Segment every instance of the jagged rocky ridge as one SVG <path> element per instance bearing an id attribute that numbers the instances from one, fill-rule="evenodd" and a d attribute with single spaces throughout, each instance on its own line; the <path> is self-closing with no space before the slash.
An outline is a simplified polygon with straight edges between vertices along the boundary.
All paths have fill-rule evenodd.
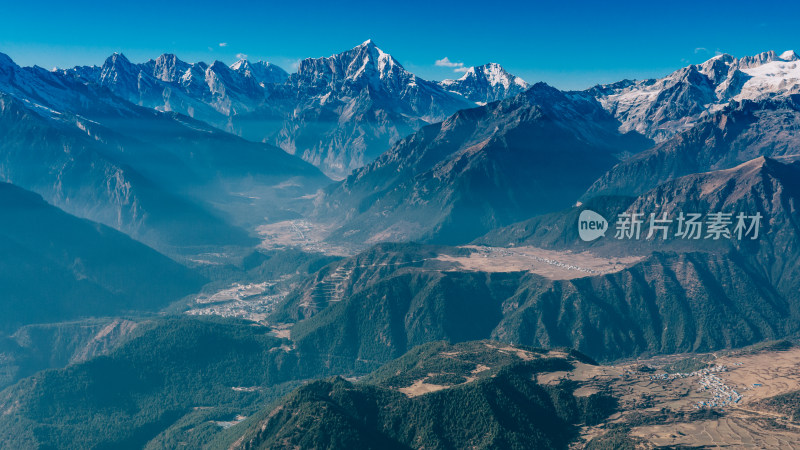
<path id="1" fill-rule="evenodd" d="M 272 143 L 316 165 L 335 178 L 342 178 L 355 168 L 365 165 L 395 142 L 425 125 L 442 120 L 458 110 L 516 95 L 528 85 L 493 63 L 470 69 L 462 79 L 437 83 L 424 80 L 405 70 L 400 63 L 369 40 L 351 50 L 325 58 L 310 58 L 300 61 L 297 72 L 290 75 L 271 63 L 240 60 L 229 67 L 218 61 L 212 63 L 186 63 L 170 53 L 140 64 L 131 63 L 122 53 L 110 56 L 101 67 L 78 67 L 60 72 L 77 79 L 107 87 L 116 94 L 134 103 L 164 111 L 178 112 L 255 141 Z"/>
<path id="2" fill-rule="evenodd" d="M 730 168 L 759 156 L 763 156 L 790 161 L 797 158 L 800 145 L 800 95 L 795 94 L 777 98 L 758 101 L 749 100 L 735 101 L 721 110 L 706 117 L 693 127 L 654 147 L 621 162 L 597 180 L 583 196 L 583 200 L 599 195 L 638 195 L 664 182 L 684 175 Z"/>
<path id="3" fill-rule="evenodd" d="M 607 85 L 599 85 L 584 92 L 595 98 L 611 113 L 622 122 L 621 131 L 635 130 L 660 142 L 690 128 L 699 120 L 725 106 L 731 101 L 758 100 L 800 93 L 800 59 L 794 51 L 789 50 L 779 55 L 773 50 L 756 55 L 739 58 L 726 54 L 718 55 L 701 64 L 691 65 L 680 69 L 663 78 L 637 81 L 625 80 Z"/>
<path id="4" fill-rule="evenodd" d="M 335 178 L 343 178 L 353 169 L 367 164 L 396 141 L 429 123 L 440 121 L 457 110 L 472 107 L 473 103 L 458 95 L 445 91 L 438 84 L 424 80 L 409 72 L 394 58 L 380 49 L 370 40 L 352 49 L 330 57 L 304 59 L 285 84 L 280 86 L 261 110 L 234 118 L 234 127 L 241 129 L 242 135 L 252 139 L 273 142 L 285 150 L 313 163 Z M 273 122 L 278 114 L 277 129 L 270 129 L 269 122 Z"/>
<path id="5" fill-rule="evenodd" d="M 490 102 L 502 100 L 520 94 L 531 86 L 522 79 L 507 72 L 498 63 L 490 63 L 484 65 L 470 68 L 466 70 L 461 78 L 454 80 L 444 80 L 439 83 L 442 87 L 449 91 L 458 93 L 469 100 L 482 105 Z"/>

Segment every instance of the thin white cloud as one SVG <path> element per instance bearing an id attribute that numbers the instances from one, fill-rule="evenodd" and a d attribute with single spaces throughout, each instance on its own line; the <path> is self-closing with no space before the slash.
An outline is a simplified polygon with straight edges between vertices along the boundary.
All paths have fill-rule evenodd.
<path id="1" fill-rule="evenodd" d="M 454 62 L 450 61 L 448 57 L 444 57 L 444 58 L 435 61 L 435 65 L 441 67 L 461 68 L 465 64 L 458 62 Z"/>
<path id="2" fill-rule="evenodd" d="M 241 60 L 246 59 L 247 59 L 248 55 L 246 54 L 241 53 L 237 53 L 236 56 L 236 58 Z"/>
<path id="3" fill-rule="evenodd" d="M 435 61 L 435 65 L 441 67 L 445 67 L 452 68 L 454 72 L 461 73 L 466 72 L 469 68 L 464 67 L 464 63 L 460 62 L 456 62 L 450 61 L 448 57 L 443 58 Z"/>
<path id="4" fill-rule="evenodd" d="M 709 52 L 707 48 L 703 47 L 698 47 L 694 49 L 694 53 L 697 54 L 702 52 L 703 53 L 707 53 Z"/>
<path id="5" fill-rule="evenodd" d="M 221 42 L 217 45 L 219 45 L 219 47 L 227 47 L 228 45 L 228 43 L 226 42 Z"/>

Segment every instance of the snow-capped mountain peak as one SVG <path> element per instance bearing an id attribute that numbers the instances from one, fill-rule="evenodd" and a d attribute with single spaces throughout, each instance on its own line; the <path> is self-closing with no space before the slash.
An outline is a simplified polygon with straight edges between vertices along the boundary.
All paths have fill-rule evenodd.
<path id="1" fill-rule="evenodd" d="M 345 85 L 349 86 L 346 90 L 353 89 L 359 90 L 369 85 L 378 90 L 401 91 L 410 85 L 417 84 L 418 78 L 404 69 L 401 64 L 389 54 L 383 51 L 370 39 L 347 51 L 327 57 L 317 58 L 308 58 L 300 61 L 297 73 L 292 75 L 292 83 L 297 83 L 301 89 L 313 95 L 322 95 L 330 90 L 341 90 Z"/>
<path id="2" fill-rule="evenodd" d="M 790 56 L 787 51 L 784 54 L 779 56 L 773 49 L 753 56 L 745 56 L 739 59 L 738 60 L 738 65 L 740 69 L 756 67 L 770 62 L 783 60 L 783 55 Z"/>
<path id="3" fill-rule="evenodd" d="M 371 76 L 376 73 L 381 80 L 392 76 L 394 72 L 401 72 L 407 74 L 404 68 L 389 54 L 384 52 L 370 39 L 353 49 L 356 55 L 348 67 L 348 78 L 356 79 L 363 75 Z"/>
<path id="4" fill-rule="evenodd" d="M 281 68 L 268 62 L 264 61 L 251 62 L 245 59 L 241 59 L 231 65 L 230 69 L 246 77 L 252 77 L 261 85 L 280 83 L 284 82 L 290 75 Z"/>
<path id="5" fill-rule="evenodd" d="M 785 61 L 796 61 L 800 60 L 800 58 L 794 50 L 788 50 L 779 55 L 779 58 Z"/>
<path id="6" fill-rule="evenodd" d="M 116 92 L 124 97 L 132 99 L 139 92 L 138 80 L 141 68 L 131 62 L 121 53 L 115 52 L 106 59 L 100 71 L 98 79 L 99 84 L 110 87 Z"/>
<path id="7" fill-rule="evenodd" d="M 153 63 L 153 76 L 162 81 L 170 83 L 176 81 L 182 77 L 191 66 L 191 65 L 177 58 L 177 56 L 173 54 L 161 54 Z"/>
<path id="8" fill-rule="evenodd" d="M 691 127 L 704 115 L 721 109 L 733 101 L 756 100 L 800 93 L 800 67 L 797 54 L 790 49 L 778 55 L 775 51 L 766 51 L 756 55 L 737 58 L 727 54 L 718 55 L 700 64 L 681 68 L 661 79 L 637 81 L 627 80 L 609 85 L 595 87 L 589 90 L 606 109 L 617 117 L 622 123 L 621 131 L 635 130 L 657 141 L 663 141 L 680 132 Z"/>
<path id="9" fill-rule="evenodd" d="M 500 85 L 504 86 L 508 90 L 513 83 L 526 89 L 530 85 L 521 78 L 508 73 L 503 67 L 496 63 L 489 63 L 482 66 L 474 67 L 470 68 L 468 72 L 461 79 L 463 80 L 471 75 L 476 76 L 480 73 L 492 86 Z"/>
<path id="10" fill-rule="evenodd" d="M 232 64 L 231 64 L 230 68 L 235 71 L 245 71 L 250 69 L 250 65 L 248 60 L 246 59 L 239 59 L 239 60 Z"/>
<path id="11" fill-rule="evenodd" d="M 132 70 L 134 66 L 122 53 L 115 52 L 107 58 L 104 63 L 102 67 L 104 72 L 108 72 L 112 70 Z"/>
<path id="12" fill-rule="evenodd" d="M 473 106 L 461 96 L 448 92 L 436 83 L 424 80 L 408 71 L 388 53 L 379 48 L 371 39 L 341 53 L 326 57 L 305 59 L 300 62 L 297 70 L 274 98 L 284 99 L 295 117 L 301 117 L 309 121 L 282 133 L 275 142 L 282 148 L 293 153 L 298 150 L 298 143 L 305 143 L 303 158 L 323 168 L 328 176 L 342 178 L 352 169 L 363 165 L 397 140 L 425 124 L 442 120 L 455 111 Z M 327 129 L 321 136 L 319 121 L 324 116 Z"/>
<path id="13" fill-rule="evenodd" d="M 439 84 L 445 89 L 457 93 L 478 104 L 483 104 L 516 95 L 529 88 L 529 84 L 522 79 L 507 72 L 503 67 L 496 63 L 490 63 L 480 66 L 472 67 L 467 69 L 462 77 L 456 80 L 444 80 Z"/>

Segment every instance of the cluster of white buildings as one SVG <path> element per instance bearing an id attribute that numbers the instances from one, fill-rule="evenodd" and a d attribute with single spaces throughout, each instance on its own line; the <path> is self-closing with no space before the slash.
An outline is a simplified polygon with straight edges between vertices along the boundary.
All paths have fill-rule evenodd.
<path id="1" fill-rule="evenodd" d="M 584 268 L 577 266 L 546 258 L 534 256 L 529 256 L 536 261 L 568 270 L 571 270 L 583 272 L 591 274 L 600 273 L 597 271 L 592 269 Z"/>
<path id="2" fill-rule="evenodd" d="M 709 391 L 713 394 L 711 398 L 705 401 L 699 401 L 694 407 L 698 409 L 703 408 L 711 408 L 722 407 L 733 404 L 737 404 L 741 401 L 742 397 L 735 389 L 725 384 L 723 380 L 718 376 L 712 373 L 708 373 L 700 376 L 700 382 L 701 388 L 697 391 Z"/>
<path id="3" fill-rule="evenodd" d="M 716 374 L 727 371 L 728 367 L 724 365 L 715 365 L 715 366 L 687 373 L 659 374 L 654 374 L 650 376 L 650 380 L 668 380 L 681 379 L 693 377 L 698 377 L 700 386 L 696 392 L 708 392 L 712 394 L 709 399 L 697 402 L 694 406 L 695 409 L 710 408 L 718 408 L 738 403 L 742 400 L 742 396 L 737 390 L 732 387 L 727 385 L 722 378 Z"/>

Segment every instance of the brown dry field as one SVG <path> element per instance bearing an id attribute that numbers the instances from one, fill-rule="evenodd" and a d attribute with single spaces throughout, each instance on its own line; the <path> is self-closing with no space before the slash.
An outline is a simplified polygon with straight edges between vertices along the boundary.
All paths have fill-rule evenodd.
<path id="1" fill-rule="evenodd" d="M 737 390 L 742 396 L 740 403 L 712 409 L 719 417 L 707 418 L 701 416 L 707 410 L 694 408 L 698 401 L 707 401 L 712 395 L 707 391 L 701 391 L 698 376 L 666 380 L 650 380 L 651 373 L 642 373 L 637 370 L 642 364 L 657 367 L 682 358 L 699 355 L 683 355 L 646 360 L 611 366 L 578 365 L 572 372 L 547 374 L 550 379 L 540 377 L 539 382 L 555 382 L 558 377 L 567 377 L 585 383 L 575 394 L 589 394 L 608 387 L 620 400 L 623 411 L 615 414 L 605 423 L 592 427 L 585 427 L 582 431 L 583 442 L 576 443 L 573 448 L 582 448 L 587 441 L 604 433 L 616 424 L 628 424 L 631 428 L 630 435 L 639 439 L 638 448 L 701 448 L 800 449 L 800 424 L 782 415 L 759 408 L 755 402 L 778 395 L 800 390 L 800 347 L 784 351 L 772 351 L 750 354 L 732 352 L 728 355 L 711 355 L 710 365 L 727 366 L 727 371 L 715 373 L 725 384 Z M 669 412 L 666 417 L 660 412 L 666 408 Z M 689 417 L 693 412 L 701 417 Z M 665 373 L 661 370 L 654 373 Z"/>
<path id="2" fill-rule="evenodd" d="M 673 355 L 630 361 L 614 365 L 593 365 L 575 362 L 572 370 L 536 374 L 536 381 L 542 385 L 557 384 L 566 380 L 577 382 L 576 396 L 587 396 L 600 392 L 610 394 L 619 400 L 619 410 L 600 425 L 582 427 L 579 440 L 571 444 L 574 449 L 584 448 L 590 441 L 614 429 L 624 429 L 635 441 L 635 448 L 714 448 L 785 449 L 800 448 L 800 424 L 776 413 L 760 408 L 757 402 L 773 396 L 800 390 L 800 347 L 784 351 L 766 351 L 755 353 L 730 351 L 727 355 L 715 354 Z M 725 369 L 709 371 L 726 386 L 734 389 L 742 395 L 740 402 L 711 408 L 696 408 L 698 402 L 711 400 L 714 391 L 701 389 L 700 378 L 709 372 L 692 372 L 664 380 L 659 377 L 667 373 L 662 368 L 687 358 L 702 358 L 708 362 L 707 366 Z M 430 373 L 409 386 L 397 389 L 410 398 L 453 387 L 425 382 L 436 373 Z M 500 352 L 514 354 L 522 361 L 544 356 L 507 345 L 485 344 Z M 473 381 L 489 367 L 479 364 L 465 383 Z M 559 351 L 550 351 L 547 357 L 567 357 Z"/>
<path id="3" fill-rule="evenodd" d="M 528 271 L 555 280 L 563 280 L 617 272 L 640 261 L 642 257 L 609 258 L 596 256 L 588 252 L 556 251 L 527 246 L 511 248 L 472 246 L 464 246 L 474 251 L 469 256 L 459 257 L 447 255 L 440 255 L 438 259 L 446 262 L 450 262 L 456 265 L 453 270 L 468 271 L 501 272 Z"/>

